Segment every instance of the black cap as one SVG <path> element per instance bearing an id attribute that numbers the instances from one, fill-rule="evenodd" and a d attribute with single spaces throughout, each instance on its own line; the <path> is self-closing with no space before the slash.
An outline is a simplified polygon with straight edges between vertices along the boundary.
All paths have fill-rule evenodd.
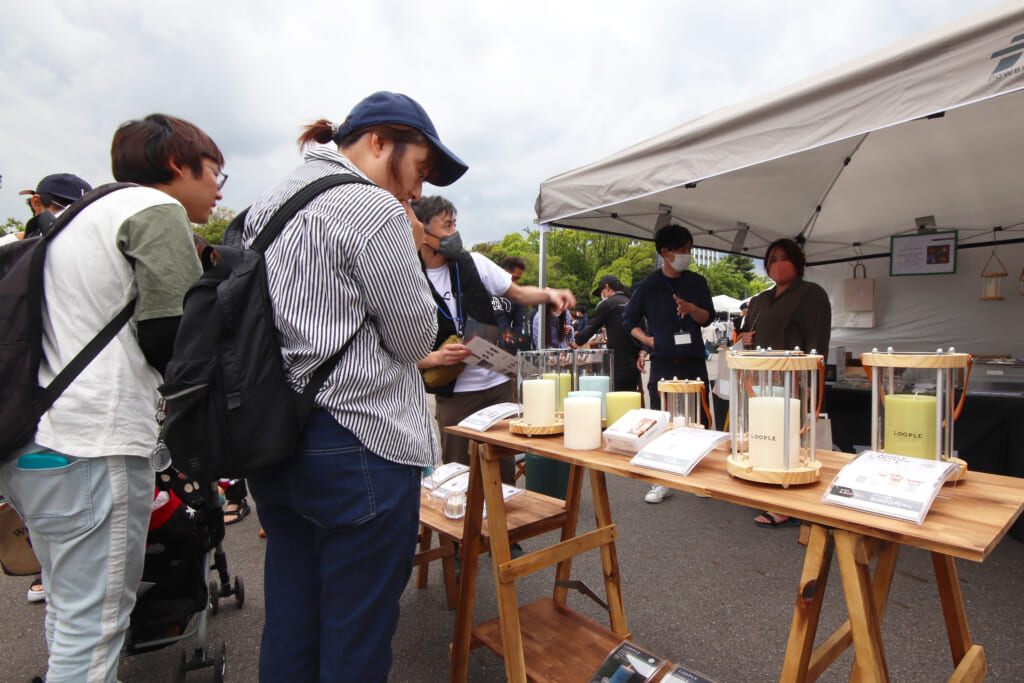
<path id="1" fill-rule="evenodd" d="M 355 106 L 341 125 L 334 137 L 334 141 L 339 143 L 348 134 L 370 126 L 386 124 L 403 125 L 416 129 L 426 137 L 440 153 L 439 166 L 434 177 L 428 180 L 435 186 L 447 186 L 455 182 L 468 170 L 468 166 L 442 143 L 432 122 L 422 106 L 406 95 L 382 91 L 370 95 Z"/>
<path id="2" fill-rule="evenodd" d="M 593 296 L 599 296 L 601 292 L 606 285 L 610 285 L 612 289 L 618 292 L 624 292 L 625 288 L 616 276 L 610 274 L 606 274 L 600 278 L 597 288 L 593 292 Z"/>
<path id="3" fill-rule="evenodd" d="M 24 190 L 18 193 L 22 195 L 34 195 L 49 194 L 62 200 L 69 204 L 80 198 L 86 193 L 92 190 L 91 186 L 84 180 L 76 175 L 68 173 L 47 175 L 39 183 L 35 190 Z"/>

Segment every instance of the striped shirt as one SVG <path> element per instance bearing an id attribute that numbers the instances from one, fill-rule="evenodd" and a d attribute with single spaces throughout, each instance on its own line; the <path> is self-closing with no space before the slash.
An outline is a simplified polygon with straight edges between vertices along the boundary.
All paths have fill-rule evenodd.
<path id="1" fill-rule="evenodd" d="M 376 186 L 351 184 L 334 187 L 317 196 L 288 223 L 266 252 L 269 288 L 282 347 L 283 364 L 293 389 L 301 391 L 317 367 L 342 347 L 352 334 L 355 338 L 315 398 L 317 405 L 328 411 L 366 447 L 386 460 L 413 465 L 432 465 L 439 461 L 439 446 L 432 426 L 417 362 L 431 352 L 437 327 L 435 305 L 419 265 L 409 222 L 402 205 L 389 192 Z M 278 207 L 305 185 L 327 175 L 349 172 L 366 177 L 348 160 L 333 148 L 321 147 L 307 152 L 304 163 L 279 185 L 263 193 L 249 209 L 241 239 L 248 246 Z"/>

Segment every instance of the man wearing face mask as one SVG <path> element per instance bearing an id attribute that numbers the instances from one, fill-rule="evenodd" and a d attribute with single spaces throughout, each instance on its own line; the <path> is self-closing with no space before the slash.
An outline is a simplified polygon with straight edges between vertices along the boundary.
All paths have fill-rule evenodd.
<path id="1" fill-rule="evenodd" d="M 638 370 L 643 373 L 646 355 L 650 355 L 651 365 L 648 385 L 651 409 L 661 409 L 657 386 L 660 379 L 698 379 L 709 385 L 701 328 L 713 320 L 715 312 L 708 284 L 703 276 L 688 271 L 693 240 L 690 232 L 680 225 L 669 225 L 658 230 L 655 236 L 656 250 L 663 259 L 663 265 L 637 285 L 623 315 L 623 327 L 644 346 L 637 363 Z M 659 503 L 669 492 L 665 487 L 654 486 L 644 499 L 650 503 Z M 641 324 L 646 321 L 646 332 Z"/>
<path id="2" fill-rule="evenodd" d="M 425 235 L 420 251 L 421 262 L 437 306 L 438 330 L 433 351 L 417 364 L 423 372 L 427 391 L 436 395 L 436 415 L 440 430 L 444 462 L 469 463 L 468 439 L 444 433 L 444 429 L 482 408 L 503 402 L 514 402 L 514 386 L 509 377 L 463 362 L 471 353 L 461 342 L 468 319 L 492 325 L 496 323 L 494 312 L 502 307 L 494 299 L 499 296 L 523 305 L 550 305 L 556 314 L 576 305 L 575 298 L 569 290 L 542 289 L 515 283 L 511 274 L 484 256 L 464 251 L 456 225 L 456 209 L 451 202 L 441 196 L 429 196 L 411 204 L 415 214 L 424 225 Z M 514 484 L 514 462 L 508 458 L 501 461 L 502 481 Z"/>

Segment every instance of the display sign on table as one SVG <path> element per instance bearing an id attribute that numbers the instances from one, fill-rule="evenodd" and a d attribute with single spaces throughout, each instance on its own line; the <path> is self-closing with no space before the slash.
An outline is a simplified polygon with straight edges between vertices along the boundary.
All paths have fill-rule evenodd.
<path id="1" fill-rule="evenodd" d="M 941 460 L 925 459 L 872 451 L 866 451 L 840 470 L 828 487 L 822 499 L 823 503 L 836 505 L 922 524 L 943 482 L 958 469 L 957 464 Z"/>

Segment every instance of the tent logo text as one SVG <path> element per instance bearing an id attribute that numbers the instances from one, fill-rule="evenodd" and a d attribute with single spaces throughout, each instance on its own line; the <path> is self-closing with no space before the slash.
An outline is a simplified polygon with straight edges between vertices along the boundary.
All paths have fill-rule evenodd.
<path id="1" fill-rule="evenodd" d="M 1013 38 L 1011 42 L 1011 46 L 998 51 L 992 54 L 991 59 L 999 59 L 989 78 L 1002 78 L 1020 72 L 1024 67 L 1019 67 L 1008 73 L 1003 73 L 1013 68 L 1020 59 L 1022 51 L 1024 53 L 1024 34 L 1020 34 Z"/>

